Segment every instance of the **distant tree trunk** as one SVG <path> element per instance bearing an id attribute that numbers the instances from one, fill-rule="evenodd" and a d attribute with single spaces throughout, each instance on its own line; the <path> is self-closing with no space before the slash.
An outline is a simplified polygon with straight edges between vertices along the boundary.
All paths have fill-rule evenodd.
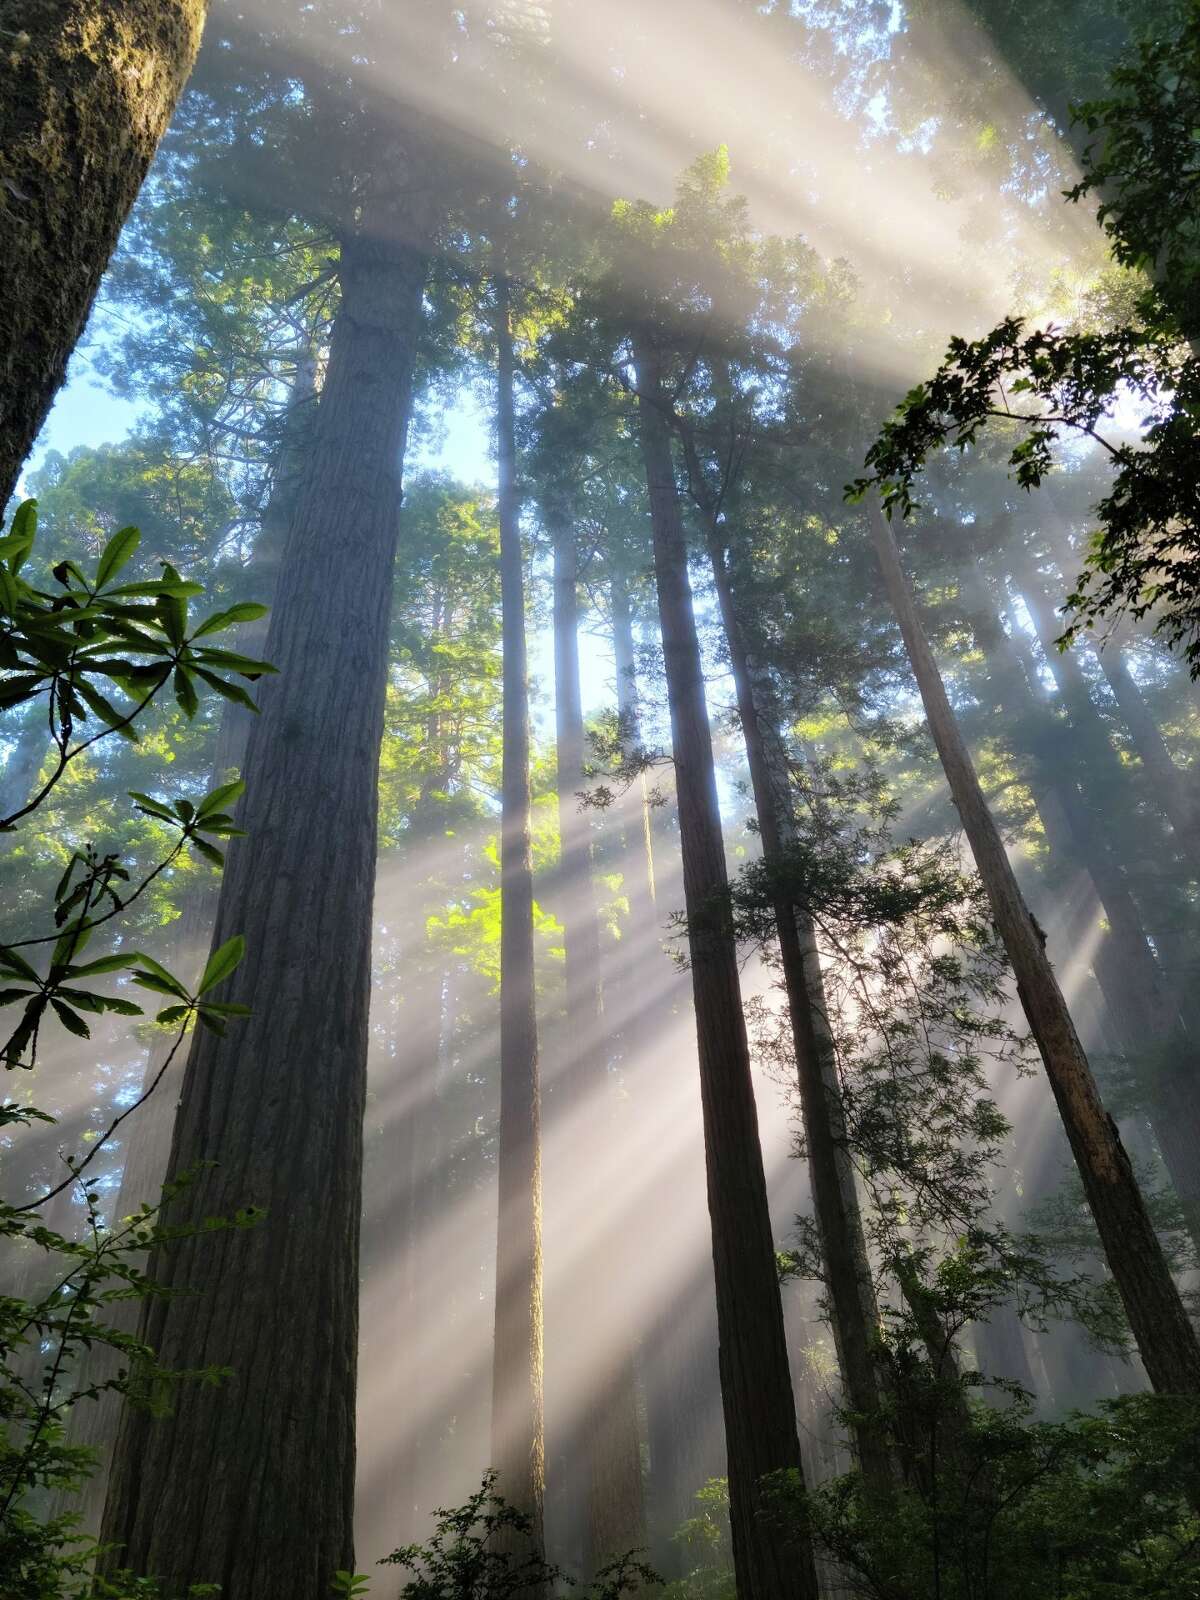
<path id="1" fill-rule="evenodd" d="M 601 983 L 601 940 L 592 879 L 590 825 L 577 797 L 584 786 L 585 744 L 579 661 L 578 557 L 574 529 L 561 510 L 547 506 L 546 519 L 553 539 L 556 750 L 560 847 L 560 894 L 564 927 L 568 1065 L 568 1106 L 579 1110 L 578 1128 L 586 1127 L 597 1151 L 610 1146 L 619 1136 L 607 1066 Z M 587 1474 L 588 1566 L 593 1572 L 605 1561 L 644 1546 L 646 1538 L 636 1380 L 634 1327 L 624 1290 L 626 1244 L 617 1228 L 601 1228 L 595 1247 L 571 1263 L 576 1311 L 586 1307 L 573 1366 L 585 1384 L 579 1438 Z"/>
<path id="2" fill-rule="evenodd" d="M 645 1332 L 639 1352 L 649 1452 L 648 1492 L 652 1563 L 665 1577 L 682 1577 L 681 1547 L 672 1536 L 697 1511 L 695 1495 L 711 1477 L 722 1475 L 724 1460 L 715 1307 L 709 1273 L 660 1309 Z M 613 991 L 624 998 L 628 1013 L 619 1019 L 624 1062 L 634 1116 L 664 1115 L 656 1101 L 659 1061 L 676 1014 L 676 998 L 681 980 L 662 947 L 650 805 L 645 775 L 641 773 L 620 801 L 623 888 L 629 904 L 625 933 L 618 947 Z M 631 597 L 626 572 L 618 560 L 610 569 L 610 598 L 618 715 L 629 749 L 641 748 L 641 731 Z M 646 1207 L 647 1240 L 641 1246 L 650 1254 L 672 1251 L 674 1244 L 653 1196 Z"/>
<path id="3" fill-rule="evenodd" d="M 1023 898 L 956 721 L 903 572 L 895 539 L 873 500 L 868 507 L 876 551 L 950 788 L 1016 977 L 1019 996 L 1042 1058 L 1110 1267 L 1151 1382 L 1159 1392 L 1200 1393 L 1200 1346 L 1180 1299 L 1114 1122 L 1104 1109 L 1091 1070 L 1036 927 Z"/>
<path id="4" fill-rule="evenodd" d="M 400 481 L 434 217 L 415 186 L 364 190 L 358 224 L 341 241 L 342 298 L 265 648 L 281 675 L 264 682 L 246 756 L 245 839 L 229 850 L 214 938 L 245 935 L 248 955 L 221 994 L 254 1007 L 223 1039 L 199 1032 L 184 1075 L 169 1170 L 198 1176 L 168 1210 L 172 1223 L 187 1224 L 254 1205 L 267 1215 L 253 1231 L 202 1235 L 156 1255 L 151 1271 L 169 1287 L 190 1292 L 148 1302 L 142 1324 L 146 1341 L 172 1369 L 230 1365 L 236 1375 L 221 1389 L 183 1385 L 167 1418 L 125 1411 L 118 1437 L 103 1532 L 118 1565 L 160 1575 L 168 1591 L 206 1580 L 257 1600 L 326 1600 L 335 1569 L 351 1567 L 359 1224 L 378 778 Z M 381 162 L 391 184 L 403 161 Z"/>
<path id="5" fill-rule="evenodd" d="M 21 809 L 29 798 L 36 778 L 49 747 L 50 737 L 46 709 L 39 698 L 28 706 L 15 733 L 15 738 L 6 758 L 3 771 L 0 775 L 0 820 Z"/>
<path id="6" fill-rule="evenodd" d="M 879 1319 L 849 1150 L 820 959 L 810 910 L 780 884 L 774 908 L 798 1080 L 808 1164 L 837 1353 L 849 1409 L 856 1415 L 852 1434 L 865 1483 L 876 1500 L 888 1501 L 897 1482 L 896 1464 L 887 1443 L 877 1354 Z M 724 550 L 716 529 L 712 530 L 709 551 L 746 748 L 764 861 L 781 873 L 787 872 L 787 853 L 797 837 L 790 778 L 770 676 L 751 659 Z"/>
<path id="7" fill-rule="evenodd" d="M 640 435 L 649 497 L 679 813 L 694 1005 L 696 1010 L 720 1347 L 720 1365 L 728 1457 L 732 1545 L 739 1592 L 749 1600 L 816 1599 L 817 1583 L 811 1543 L 790 1540 L 762 1514 L 761 1480 L 778 1469 L 802 1470 L 735 945 L 728 925 L 727 875 L 699 644 L 693 613 L 685 538 L 675 479 L 659 357 L 644 331 L 636 341 Z"/>
<path id="8" fill-rule="evenodd" d="M 543 1316 L 540 1099 L 534 958 L 530 774 L 530 738 L 523 560 L 515 453 L 513 388 L 514 362 L 507 282 L 496 284 L 498 476 L 503 659 L 503 737 L 501 843 L 501 990 L 499 1178 L 495 1336 L 493 1367 L 492 1463 L 499 1475 L 499 1492 L 532 1519 L 534 1540 L 541 1549 L 545 1474 L 543 1399 Z"/>
<path id="9" fill-rule="evenodd" d="M 1157 801 L 1168 817 L 1182 847 L 1194 850 L 1200 830 L 1200 816 L 1196 802 L 1188 788 L 1185 773 L 1175 764 L 1155 717 L 1129 667 L 1124 653 L 1116 641 L 1110 640 L 1096 650 L 1096 658 L 1112 692 L 1134 748 L 1142 763 Z"/>
<path id="10" fill-rule="evenodd" d="M 0 213 L 5 223 L 5 262 L 0 291 L 0 508 L 6 503 L 64 377 L 69 357 L 82 333 L 105 268 L 196 57 L 208 0 L 0 0 L 0 34 L 6 71 L 0 106 Z"/>

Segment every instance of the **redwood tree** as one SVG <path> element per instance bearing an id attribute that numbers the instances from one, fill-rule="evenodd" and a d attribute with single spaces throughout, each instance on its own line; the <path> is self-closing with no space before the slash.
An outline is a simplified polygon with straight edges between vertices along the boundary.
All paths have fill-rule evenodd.
<path id="1" fill-rule="evenodd" d="M 0 289 L 0 507 L 11 496 L 20 469 L 64 380 L 67 362 L 83 330 L 105 268 L 196 57 L 208 0 L 0 0 L 0 39 L 4 51 L 5 83 L 0 102 L 0 213 L 6 224 L 5 264 Z"/>

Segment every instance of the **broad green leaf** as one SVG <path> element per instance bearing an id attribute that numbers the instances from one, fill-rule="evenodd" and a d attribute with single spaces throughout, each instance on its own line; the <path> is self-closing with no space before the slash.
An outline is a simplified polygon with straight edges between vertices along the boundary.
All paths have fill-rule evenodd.
<path id="1" fill-rule="evenodd" d="M 201 667 L 197 666 L 193 668 L 194 674 L 226 699 L 257 713 L 259 708 L 249 694 L 238 685 L 227 682 Z"/>
<path id="2" fill-rule="evenodd" d="M 13 949 L 6 947 L 0 947 L 0 966 L 21 976 L 35 983 L 41 983 L 38 975 L 28 962 Z"/>
<path id="3" fill-rule="evenodd" d="M 259 619 L 268 613 L 269 608 L 261 604 L 250 602 L 243 602 L 208 617 L 196 628 L 191 636 L 193 640 L 214 632 L 222 631 L 238 624 Z"/>
<path id="4" fill-rule="evenodd" d="M 75 679 L 75 687 L 86 705 L 112 729 L 132 743 L 136 744 L 140 742 L 137 732 L 126 716 L 112 706 L 110 702 L 93 688 L 81 676 Z"/>
<path id="5" fill-rule="evenodd" d="M 181 666 L 177 666 L 174 676 L 174 689 L 177 702 L 189 720 L 193 718 L 199 706 L 199 699 L 191 675 Z"/>
<path id="6" fill-rule="evenodd" d="M 98 564 L 96 578 L 96 589 L 103 588 L 111 578 L 127 563 L 140 543 L 140 532 L 133 526 L 120 529 L 107 544 Z"/>
<path id="7" fill-rule="evenodd" d="M 71 966 L 67 968 L 65 976 L 72 978 L 105 974 L 129 969 L 142 958 L 132 953 L 107 956 L 81 966 Z"/>
<path id="8" fill-rule="evenodd" d="M 139 810 L 177 825 L 178 820 L 174 813 L 163 804 L 138 791 L 128 791 L 130 797 L 134 799 Z"/>
<path id="9" fill-rule="evenodd" d="M 139 976 L 143 980 L 154 978 L 156 983 L 143 982 L 144 987 L 159 987 L 162 991 L 177 994 L 180 998 L 190 1001 L 191 997 L 182 983 L 150 956 L 144 952 L 136 952 L 136 959 L 142 965 L 135 977 L 135 982 Z"/>
<path id="10" fill-rule="evenodd" d="M 60 1021 L 72 1034 L 85 1039 L 90 1038 L 90 1029 L 81 1017 L 58 999 L 51 997 L 51 1004 Z"/>
<path id="11" fill-rule="evenodd" d="M 222 852 L 214 846 L 198 836 L 194 835 L 189 839 L 189 845 L 218 869 L 223 869 L 225 864 L 225 858 Z"/>
<path id="12" fill-rule="evenodd" d="M 245 941 L 242 935 L 236 935 L 211 954 L 197 989 L 197 994 L 202 995 L 229 976 L 236 968 L 243 958 L 245 951 Z"/>
<path id="13" fill-rule="evenodd" d="M 245 790 L 244 780 L 238 779 L 210 791 L 200 803 L 196 810 L 196 818 L 205 818 L 218 811 L 241 796 Z"/>

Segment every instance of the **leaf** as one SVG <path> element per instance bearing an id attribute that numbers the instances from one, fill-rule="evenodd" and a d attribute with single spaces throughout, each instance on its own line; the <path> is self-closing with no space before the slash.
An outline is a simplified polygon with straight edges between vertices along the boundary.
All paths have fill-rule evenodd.
<path id="1" fill-rule="evenodd" d="M 266 605 L 250 602 L 243 602 L 208 617 L 196 628 L 191 636 L 193 640 L 214 632 L 221 631 L 241 623 L 257 620 L 266 615 L 269 609 Z"/>
<path id="2" fill-rule="evenodd" d="M 196 810 L 197 819 L 204 818 L 222 810 L 226 805 L 240 797 L 245 791 L 244 780 L 238 779 L 210 791 L 200 803 Z"/>
<path id="3" fill-rule="evenodd" d="M 86 682 L 80 675 L 74 681 L 74 686 L 88 707 L 98 715 L 108 726 L 130 742 L 136 744 L 140 742 L 139 736 L 127 717 L 120 712 L 103 696 Z"/>
<path id="4" fill-rule="evenodd" d="M 82 966 L 71 966 L 66 969 L 65 977 L 73 978 L 91 976 L 125 970 L 133 966 L 137 960 L 142 959 L 134 953 L 109 955 Z"/>
<path id="5" fill-rule="evenodd" d="M 131 526 L 119 530 L 107 544 L 100 558 L 96 576 L 96 588 L 101 589 L 127 563 L 140 543 L 140 534 L 136 527 Z"/>
<path id="6" fill-rule="evenodd" d="M 189 845 L 218 869 L 223 870 L 225 863 L 224 854 L 214 846 L 198 836 L 194 835 L 189 839 Z"/>
<path id="7" fill-rule="evenodd" d="M 279 670 L 269 663 L 221 648 L 208 647 L 195 652 L 196 659 L 206 664 L 220 666 L 236 671 L 244 677 L 253 678 L 267 674 L 276 674 Z"/>
<path id="8" fill-rule="evenodd" d="M 158 1012 L 155 1019 L 159 1024 L 170 1025 L 183 1019 L 189 1015 L 191 1011 L 190 1005 L 184 1006 L 170 1006 Z"/>
<path id="9" fill-rule="evenodd" d="M 241 705 L 253 712 L 257 713 L 259 708 L 249 694 L 238 685 L 227 682 L 201 667 L 197 666 L 193 668 L 194 675 L 198 677 L 227 700 Z"/>
<path id="10" fill-rule="evenodd" d="M 159 987 L 162 991 L 176 994 L 181 998 L 190 1001 L 191 997 L 182 983 L 153 958 L 144 952 L 136 952 L 136 960 L 141 963 L 141 967 L 135 977 L 135 982 L 138 976 L 144 980 L 151 978 L 156 980 L 155 984 L 144 982 L 143 987 Z"/>
<path id="11" fill-rule="evenodd" d="M 145 813 L 167 821 L 177 826 L 179 821 L 174 813 L 163 804 L 138 791 L 128 791 L 130 797 L 134 799 L 137 804 L 137 808 Z"/>
<path id="12" fill-rule="evenodd" d="M 243 936 L 237 934 L 212 953 L 206 966 L 196 992 L 200 996 L 228 977 L 240 963 L 245 953 L 245 941 Z"/>
<path id="13" fill-rule="evenodd" d="M 174 689 L 177 702 L 189 720 L 193 718 L 199 706 L 198 696 L 190 674 L 181 666 L 177 666 L 174 676 Z"/>
<path id="14" fill-rule="evenodd" d="M 148 971 L 137 970 L 133 973 L 132 981 L 138 985 L 159 993 L 175 996 L 185 996 L 185 991 L 178 985 L 172 981 L 165 980 Z"/>
<path id="15" fill-rule="evenodd" d="M 85 948 L 90 939 L 92 930 L 89 925 L 81 921 L 77 921 L 67 928 L 55 943 L 51 959 L 51 966 L 64 966 L 68 963 Z"/>
<path id="16" fill-rule="evenodd" d="M 60 1021 L 72 1034 L 85 1039 L 90 1038 L 90 1030 L 84 1020 L 79 1015 L 58 999 L 51 997 L 51 1004 Z"/>
<path id="17" fill-rule="evenodd" d="M 16 951 L 9 948 L 0 946 L 0 966 L 5 968 L 32 982 L 39 984 L 41 980 L 36 972 L 23 957 L 19 956 Z"/>

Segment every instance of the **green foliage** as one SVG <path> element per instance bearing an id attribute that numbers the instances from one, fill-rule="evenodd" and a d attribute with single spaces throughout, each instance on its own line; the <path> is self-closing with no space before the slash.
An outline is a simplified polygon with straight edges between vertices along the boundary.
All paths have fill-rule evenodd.
<path id="1" fill-rule="evenodd" d="M 632 1552 L 602 1566 L 589 1585 L 581 1586 L 560 1568 L 548 1562 L 532 1542 L 533 1520 L 495 1493 L 496 1472 L 487 1471 L 478 1490 L 459 1508 L 436 1510 L 436 1532 L 423 1544 L 413 1544 L 397 1549 L 380 1564 L 398 1566 L 414 1574 L 400 1589 L 401 1600 L 497 1600 L 567 1590 L 585 1600 L 612 1600 L 661 1583 L 657 1575 Z M 343 1574 L 344 1583 L 357 1581 L 354 1575 Z M 341 1593 L 364 1592 L 343 1587 Z"/>
<path id="2" fill-rule="evenodd" d="M 1059 1423 L 1032 1421 L 1023 1401 L 1001 1408 L 974 1404 L 966 1428 L 944 1438 L 924 1483 L 906 1483 L 886 1513 L 868 1507 L 854 1475 L 833 1480 L 810 1494 L 783 1476 L 773 1484 L 774 1514 L 805 1525 L 853 1577 L 856 1592 L 881 1600 L 1020 1600 L 1028 1596 L 1059 1596 L 1066 1600 L 1184 1600 L 1200 1592 L 1195 1560 L 1200 1521 L 1192 1507 L 1200 1491 L 1195 1448 L 1200 1419 L 1197 1401 L 1144 1394 L 1105 1402 L 1094 1416 L 1073 1415 Z"/>
<path id="3" fill-rule="evenodd" d="M 1008 465 L 1022 488 L 1036 488 L 1064 454 L 1072 436 L 1100 446 L 1114 470 L 1109 490 L 1095 507 L 1096 526 L 1085 569 L 1067 603 L 1072 616 L 1066 639 L 1109 615 L 1150 616 L 1169 646 L 1181 648 L 1195 676 L 1200 676 L 1200 603 L 1195 573 L 1200 553 L 1200 361 L 1196 351 L 1200 265 L 1195 206 L 1200 95 L 1200 24 L 1193 15 L 1175 33 L 1141 48 L 1134 61 L 1113 74 L 1113 93 L 1077 109 L 1090 137 L 1083 180 L 1068 193 L 1072 200 L 1094 191 L 1100 196 L 1100 216 L 1118 262 L 1149 274 L 1133 320 L 1100 330 L 1027 329 L 1022 318 L 1007 317 L 981 340 L 953 339 L 935 376 L 911 390 L 866 454 L 867 472 L 846 491 L 854 499 L 878 486 L 887 511 L 913 512 L 913 482 L 936 451 L 947 446 L 963 451 L 977 444 L 983 427 L 999 419 L 1017 432 Z M 1124 399 L 1135 399 L 1143 414 L 1135 437 L 1123 439 L 1111 411 Z"/>
<path id="4" fill-rule="evenodd" d="M 125 994 L 95 988 L 96 981 L 116 977 L 169 1000 L 154 1019 L 176 1037 L 139 1096 L 92 1139 L 85 1154 L 63 1153 L 65 1176 L 42 1191 L 7 1196 L 0 1206 L 0 1246 L 26 1292 L 0 1296 L 0 1592 L 41 1600 L 170 1600 L 155 1583 L 123 1572 L 99 1581 L 90 1572 L 98 1550 L 69 1516 L 47 1512 L 54 1497 L 77 1487 L 95 1468 L 91 1453 L 70 1443 L 65 1425 L 73 1408 L 109 1392 L 161 1412 L 179 1381 L 220 1383 L 226 1370 L 171 1371 L 160 1366 L 150 1348 L 111 1321 L 111 1307 L 164 1292 L 143 1267 L 147 1256 L 202 1232 L 254 1225 L 254 1210 L 184 1229 L 162 1222 L 158 1206 L 112 1223 L 103 1217 L 101 1177 L 84 1174 L 126 1120 L 155 1091 L 195 1021 L 218 1032 L 249 1009 L 212 996 L 243 959 L 244 941 L 236 935 L 212 953 L 194 991 L 147 952 L 122 946 L 87 961 L 84 950 L 99 929 L 114 935 L 119 920 L 189 848 L 219 867 L 224 859 L 210 839 L 240 835 L 230 810 L 245 788 L 235 779 L 194 800 L 163 801 L 133 790 L 136 810 L 174 838 L 164 857 L 135 878 L 120 856 L 88 839 L 70 853 L 42 918 L 51 928 L 0 946 L 0 1004 L 21 1007 L 3 1050 L 5 1068 L 34 1071 L 43 1027 L 52 1018 L 77 1039 L 90 1039 L 89 1016 L 141 1017 L 143 1009 Z M 52 752 L 48 774 L 0 825 L 11 840 L 69 776 L 79 758 L 115 732 L 135 744 L 150 703 L 170 684 L 178 707 L 189 721 L 208 687 L 241 705 L 253 703 L 225 674 L 255 679 L 271 669 L 266 663 L 196 642 L 263 614 L 261 605 L 235 604 L 190 624 L 189 600 L 204 591 L 165 562 L 160 580 L 117 583 L 137 549 L 140 535 L 132 526 L 117 530 L 98 553 L 92 578 L 71 558 L 53 567 L 54 591 L 32 583 L 22 573 L 34 554 L 36 505 L 26 501 L 0 547 L 0 708 L 44 715 Z M 10 1145 L 15 1133 L 55 1120 L 27 1100 L 6 1096 L 0 1108 L 0 1133 Z M 89 1357 L 98 1350 L 110 1353 L 109 1376 L 96 1378 Z M 186 1174 L 164 1187 L 162 1206 L 190 1182 Z M 98 684 L 121 693 L 129 704 L 114 707 Z M 216 1593 L 210 1585 L 189 1588 L 188 1600 Z"/>

